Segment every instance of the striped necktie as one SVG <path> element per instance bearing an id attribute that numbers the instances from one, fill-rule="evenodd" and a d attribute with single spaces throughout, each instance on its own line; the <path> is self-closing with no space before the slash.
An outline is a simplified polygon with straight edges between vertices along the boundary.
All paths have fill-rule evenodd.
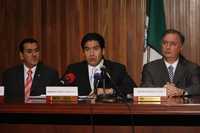
<path id="1" fill-rule="evenodd" d="M 174 68 L 171 64 L 168 68 L 169 78 L 171 83 L 173 83 L 174 72 L 173 71 Z"/>
<path id="2" fill-rule="evenodd" d="M 25 83 L 25 97 L 26 99 L 29 95 L 30 96 L 31 89 L 32 83 L 32 71 L 30 68 L 27 73 L 28 76 L 27 77 Z"/>

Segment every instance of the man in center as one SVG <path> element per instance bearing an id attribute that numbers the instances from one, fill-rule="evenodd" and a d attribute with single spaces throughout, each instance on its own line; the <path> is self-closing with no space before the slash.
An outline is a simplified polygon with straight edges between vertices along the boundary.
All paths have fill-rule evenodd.
<path id="1" fill-rule="evenodd" d="M 99 90 L 97 94 L 113 94 L 126 96 L 127 94 L 131 94 L 133 89 L 136 85 L 129 75 L 128 74 L 124 65 L 108 60 L 104 58 L 105 50 L 105 41 L 103 37 L 100 34 L 96 33 L 87 33 L 83 38 L 81 44 L 81 45 L 85 59 L 84 61 L 78 63 L 72 64 L 68 66 L 66 72 L 71 72 L 75 74 L 76 76 L 76 81 L 75 85 L 79 86 L 78 87 L 78 90 L 79 96 L 88 95 L 92 95 L 95 91 L 96 86 L 97 84 L 97 88 L 101 88 L 105 87 L 106 89 L 102 91 L 102 89 L 96 89 Z M 95 76 L 98 73 L 102 73 L 103 69 L 105 70 L 104 74 L 105 75 L 99 78 L 98 75 L 96 78 L 100 80 L 104 78 L 105 79 L 104 86 L 102 82 L 95 82 Z"/>

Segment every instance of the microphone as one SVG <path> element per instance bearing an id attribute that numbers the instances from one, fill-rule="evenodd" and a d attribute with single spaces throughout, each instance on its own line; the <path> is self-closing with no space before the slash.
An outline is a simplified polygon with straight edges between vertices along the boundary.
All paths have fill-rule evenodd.
<path id="1" fill-rule="evenodd" d="M 115 88 L 112 88 L 116 91 L 117 91 L 117 87 L 118 88 L 115 82 L 113 81 L 108 69 L 107 69 L 105 65 L 102 65 L 100 69 L 101 69 L 102 73 L 102 76 L 105 77 L 105 76 L 108 77 L 108 78 L 113 86 Z"/>
<path id="2" fill-rule="evenodd" d="M 108 69 L 107 69 L 105 65 L 102 65 L 100 69 L 101 69 L 102 73 L 102 75 L 106 76 L 106 78 L 107 76 L 113 86 L 112 88 L 113 90 L 113 95 L 117 96 L 117 99 L 126 99 L 126 95 L 125 97 L 124 95 L 120 89 L 112 78 L 110 74 Z"/>
<path id="3" fill-rule="evenodd" d="M 98 88 L 100 81 L 102 78 L 102 77 L 101 73 L 98 72 L 94 74 L 94 89 L 95 95 L 97 90 L 96 89 Z"/>
<path id="4" fill-rule="evenodd" d="M 105 65 L 102 65 L 100 69 L 101 69 L 103 75 L 107 74 L 106 75 L 111 81 L 111 77 L 108 70 L 107 69 Z"/>
<path id="5" fill-rule="evenodd" d="M 73 85 L 75 83 L 76 79 L 76 75 L 74 73 L 70 72 L 65 74 L 64 74 L 60 80 L 58 84 L 59 85 Z"/>
<path id="6" fill-rule="evenodd" d="M 99 95 L 97 98 L 97 100 L 105 102 L 115 102 L 117 97 L 116 96 L 117 92 L 116 94 L 118 88 L 114 81 L 113 81 L 108 69 L 107 69 L 105 65 L 103 65 L 100 67 L 101 73 L 101 79 L 103 82 L 102 81 L 103 85 L 103 89 L 107 89 L 104 87 L 106 87 L 105 83 L 107 78 L 109 81 L 110 79 L 112 90 L 113 88 L 113 94 L 107 94 Z M 105 93 L 105 90 L 104 91 Z"/>

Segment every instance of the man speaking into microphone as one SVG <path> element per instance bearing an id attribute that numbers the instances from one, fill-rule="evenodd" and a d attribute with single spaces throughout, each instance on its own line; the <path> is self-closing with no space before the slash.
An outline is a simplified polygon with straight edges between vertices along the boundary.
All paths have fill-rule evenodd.
<path id="1" fill-rule="evenodd" d="M 75 85 L 79 86 L 78 87 L 78 90 L 79 96 L 85 96 L 90 95 L 94 93 L 96 89 L 104 87 L 103 88 L 105 89 L 99 89 L 99 93 L 98 91 L 97 94 L 103 94 L 101 93 L 111 94 L 115 93 L 117 95 L 122 95 L 126 96 L 127 94 L 132 93 L 133 89 L 136 85 L 129 75 L 128 74 L 124 65 L 108 60 L 104 58 L 105 50 L 105 41 L 103 37 L 100 34 L 96 33 L 87 33 L 83 38 L 81 42 L 81 45 L 85 59 L 85 60 L 78 63 L 72 64 L 70 64 L 67 68 L 66 72 L 67 71 L 73 72 L 76 76 L 76 81 Z M 95 75 L 100 75 L 95 78 L 94 74 Z"/>

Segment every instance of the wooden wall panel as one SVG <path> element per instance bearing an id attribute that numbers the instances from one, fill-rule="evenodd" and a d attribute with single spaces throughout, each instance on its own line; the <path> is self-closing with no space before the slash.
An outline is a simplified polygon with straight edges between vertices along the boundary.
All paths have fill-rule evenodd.
<path id="1" fill-rule="evenodd" d="M 165 7 L 166 13 L 167 27 L 170 28 L 174 28 L 182 32 L 185 37 L 185 42 L 183 50 L 183 55 L 190 60 L 196 63 L 200 64 L 200 44 L 199 46 L 200 38 L 200 1 L 198 0 L 165 0 Z"/>
<path id="2" fill-rule="evenodd" d="M 84 34 L 88 32 L 98 32 L 104 36 L 106 41 L 106 57 L 124 64 L 127 66 L 131 76 L 139 83 L 142 60 L 143 35 L 144 27 L 143 29 L 144 13 L 144 0 L 78 0 L 28 0 L 0 0 L 1 4 L 1 15 L 5 19 L 0 19 L 0 27 L 2 30 L 1 35 L 6 35 L 0 39 L 1 46 L 1 50 L 7 51 L 7 53 L 1 54 L 1 71 L 20 62 L 16 50 L 18 44 L 24 37 L 32 36 L 39 40 L 41 47 L 41 57 L 43 62 L 57 69 L 61 75 L 64 71 L 66 66 L 71 63 L 77 62 L 83 59 L 82 51 L 80 45 L 80 41 Z"/>
<path id="3" fill-rule="evenodd" d="M 146 0 L 0 0 L 0 61 L 1 59 L 0 68 L 0 73 L 7 68 L 19 63 L 19 58 L 16 49 L 19 42 L 25 37 L 32 36 L 39 40 L 41 47 L 41 57 L 44 63 L 58 70 L 60 74 L 64 72 L 66 66 L 71 63 L 77 62 L 83 59 L 82 51 L 80 45 L 81 39 L 86 32 L 98 32 L 104 36 L 106 41 L 106 58 L 107 58 L 117 61 L 126 65 L 132 78 L 139 84 L 141 74 L 144 39 L 144 34 L 145 8 Z M 189 59 L 196 63 L 200 64 L 200 46 L 198 43 L 200 40 L 199 32 L 200 34 L 200 4 L 199 0 L 164 0 L 166 13 L 167 27 L 170 28 L 175 28 L 181 31 L 186 37 L 186 42 L 184 46 L 183 54 Z"/>

